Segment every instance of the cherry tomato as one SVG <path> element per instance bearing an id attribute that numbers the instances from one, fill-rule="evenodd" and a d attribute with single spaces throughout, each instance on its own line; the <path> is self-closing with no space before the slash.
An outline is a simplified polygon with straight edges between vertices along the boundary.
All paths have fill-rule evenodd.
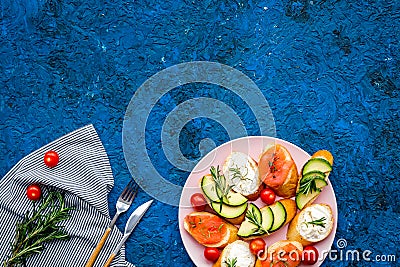
<path id="1" fill-rule="evenodd" d="M 255 255 L 259 255 L 259 253 L 263 252 L 265 250 L 266 242 L 261 238 L 257 238 L 252 240 L 249 245 L 251 253 Z"/>
<path id="2" fill-rule="evenodd" d="M 207 247 L 206 247 L 204 251 L 204 257 L 208 260 L 212 262 L 216 262 L 218 259 L 221 253 L 217 248 Z"/>
<path id="3" fill-rule="evenodd" d="M 58 164 L 59 160 L 59 156 L 57 152 L 51 150 L 47 152 L 46 151 L 44 158 L 44 163 L 50 168 L 54 167 Z"/>
<path id="4" fill-rule="evenodd" d="M 32 184 L 27 187 L 26 194 L 29 200 L 36 201 L 40 199 L 41 195 L 41 191 L 40 187 L 36 184 Z"/>
<path id="5" fill-rule="evenodd" d="M 261 199 L 264 203 L 268 205 L 272 205 L 275 201 L 276 196 L 273 190 L 269 188 L 266 188 L 262 190 L 260 194 Z"/>
<path id="6" fill-rule="evenodd" d="M 204 211 L 207 204 L 207 202 L 203 195 L 200 193 L 196 193 L 192 195 L 190 199 L 191 204 L 196 211 Z"/>
<path id="7" fill-rule="evenodd" d="M 319 256 L 318 250 L 313 246 L 309 245 L 304 247 L 302 257 L 302 263 L 306 265 L 311 265 L 315 264 L 318 260 Z"/>

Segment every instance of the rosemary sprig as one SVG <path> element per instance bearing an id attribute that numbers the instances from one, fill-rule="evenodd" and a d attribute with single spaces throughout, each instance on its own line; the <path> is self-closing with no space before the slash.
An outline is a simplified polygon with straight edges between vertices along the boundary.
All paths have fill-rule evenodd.
<path id="1" fill-rule="evenodd" d="M 251 179 L 247 177 L 248 172 L 248 168 L 246 166 L 246 173 L 244 174 L 243 175 L 239 167 L 237 166 L 233 168 L 229 168 L 229 171 L 233 173 L 233 179 L 244 180 L 251 180 Z"/>
<path id="2" fill-rule="evenodd" d="M 234 258 L 228 259 L 224 262 L 227 266 L 228 267 L 236 267 L 237 262 L 237 258 L 236 257 Z"/>
<path id="3" fill-rule="evenodd" d="M 13 245 L 12 243 L 11 255 L 4 261 L 3 266 L 6 267 L 10 267 L 25 266 L 28 258 L 33 255 L 42 252 L 46 243 L 55 240 L 66 240 L 70 238 L 67 232 L 58 224 L 70 218 L 69 211 L 73 209 L 66 207 L 63 195 L 59 192 L 54 192 L 49 193 L 45 199 L 44 198 L 36 210 L 26 212 L 21 222 L 17 223 L 16 231 L 16 235 Z"/>
<path id="4" fill-rule="evenodd" d="M 253 224 L 258 228 L 254 229 L 252 230 L 254 230 L 253 234 L 261 235 L 269 232 L 267 231 L 266 231 L 262 225 L 262 223 L 257 217 L 252 206 L 250 204 L 250 208 L 247 210 L 246 214 L 246 218 Z"/>
<path id="5" fill-rule="evenodd" d="M 229 193 L 233 186 L 229 186 L 226 179 L 224 175 L 220 174 L 220 170 L 218 165 L 216 168 L 213 166 L 211 166 L 210 171 L 213 179 L 216 186 L 216 192 L 218 197 L 220 201 L 220 213 L 222 209 L 223 199 L 226 198 L 227 198 L 228 193 Z"/>
<path id="6" fill-rule="evenodd" d="M 325 228 L 325 224 L 327 223 L 323 222 L 327 220 L 325 219 L 327 218 L 323 217 L 322 218 L 308 222 L 304 222 L 307 224 L 308 227 L 308 224 L 319 226 L 323 226 L 321 227 Z"/>
<path id="7" fill-rule="evenodd" d="M 278 159 L 279 161 L 279 157 L 275 154 L 277 153 L 273 153 L 272 156 L 272 161 L 268 161 L 268 165 L 270 169 L 270 172 L 273 173 L 277 171 L 278 171 L 277 166 L 276 168 L 275 163 Z M 276 177 L 274 176 L 273 176 L 274 178 Z"/>
<path id="8" fill-rule="evenodd" d="M 321 191 L 321 189 L 317 187 L 316 182 L 315 180 L 317 176 L 313 175 L 302 179 L 300 182 L 299 194 L 300 193 L 307 195 L 313 192 L 320 191 Z"/>

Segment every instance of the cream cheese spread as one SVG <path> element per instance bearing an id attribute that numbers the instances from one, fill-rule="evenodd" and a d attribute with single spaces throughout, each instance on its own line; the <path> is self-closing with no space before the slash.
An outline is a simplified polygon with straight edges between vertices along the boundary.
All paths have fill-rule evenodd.
<path id="1" fill-rule="evenodd" d="M 328 236 L 332 228 L 333 221 L 332 216 L 330 209 L 326 206 L 322 205 L 312 205 L 305 208 L 300 215 L 298 221 L 297 229 L 301 236 L 307 240 L 311 242 L 317 242 L 322 240 Z"/>
<path id="2" fill-rule="evenodd" d="M 245 154 L 240 152 L 233 152 L 227 159 L 223 167 L 223 172 L 229 183 L 234 191 L 240 193 L 245 196 L 250 195 L 257 191 L 261 183 L 259 176 L 258 168 L 256 162 L 252 158 Z"/>
<path id="3" fill-rule="evenodd" d="M 226 267 L 229 266 L 225 263 L 228 262 L 232 262 L 232 260 L 236 260 L 236 267 L 250 267 L 254 266 L 255 262 L 255 256 L 251 253 L 249 248 L 249 244 L 243 241 L 239 240 L 228 245 L 225 249 L 226 253 L 222 256 L 221 265 L 222 267 Z"/>

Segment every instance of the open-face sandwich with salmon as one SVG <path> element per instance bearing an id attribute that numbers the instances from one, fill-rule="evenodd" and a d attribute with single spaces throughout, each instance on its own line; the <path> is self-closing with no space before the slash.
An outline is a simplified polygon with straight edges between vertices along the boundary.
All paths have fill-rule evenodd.
<path id="1" fill-rule="evenodd" d="M 222 248 L 238 239 L 237 233 L 238 229 L 233 225 L 227 222 L 218 216 L 214 214 L 207 212 L 194 212 L 185 217 L 184 223 L 184 227 L 197 242 L 207 247 L 215 247 Z"/>
<path id="2" fill-rule="evenodd" d="M 302 244 L 296 241 L 281 240 L 269 246 L 267 250 L 267 254 L 263 255 L 264 256 L 258 258 L 255 267 L 296 267 L 301 263 L 303 248 Z"/>
<path id="3" fill-rule="evenodd" d="M 278 196 L 286 198 L 290 198 L 295 196 L 298 182 L 298 174 L 297 167 L 288 150 L 282 145 L 277 144 L 272 146 L 271 146 L 264 151 L 260 157 L 258 166 L 259 170 L 259 174 L 261 179 L 269 188 L 273 189 Z"/>

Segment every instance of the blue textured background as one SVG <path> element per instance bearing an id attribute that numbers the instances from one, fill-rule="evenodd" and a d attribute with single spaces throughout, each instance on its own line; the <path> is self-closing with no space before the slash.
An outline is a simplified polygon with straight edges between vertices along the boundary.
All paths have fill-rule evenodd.
<path id="1" fill-rule="evenodd" d="M 115 199 L 129 177 L 122 151 L 121 131 L 125 110 L 136 89 L 150 76 L 167 67 L 179 63 L 196 60 L 216 61 L 233 67 L 245 73 L 259 86 L 270 105 L 276 121 L 277 136 L 301 147 L 310 153 L 322 148 L 331 150 L 335 157 L 335 168 L 331 179 L 338 200 L 339 218 L 336 238 L 346 238 L 349 249 L 371 250 L 374 254 L 395 254 L 399 258 L 400 205 L 398 156 L 400 143 L 399 95 L 400 81 L 400 2 L 385 0 L 335 1 L 331 0 L 229 1 L 225 0 L 163 1 L 136 1 L 0 0 L 0 153 L 0 176 L 4 175 L 23 156 L 58 137 L 89 123 L 94 123 L 107 151 L 117 181 L 110 197 L 110 210 L 113 215 Z M 177 208 L 157 203 L 138 227 L 136 235 L 128 241 L 128 260 L 140 266 L 191 266 L 178 232 Z M 147 125 L 146 139 L 150 156 L 159 170 L 170 175 L 172 182 L 183 185 L 188 174 L 174 169 L 166 161 L 159 143 L 162 120 L 174 106 L 191 97 L 200 95 L 222 98 L 216 86 L 203 91 L 198 84 L 172 91 L 161 99 L 154 109 Z M 193 159 L 200 155 L 196 145 L 203 137 L 211 137 L 219 144 L 228 140 L 228 136 L 217 123 L 206 119 L 196 119 L 181 132 L 182 144 L 194 144 L 181 147 L 185 155 Z M 251 136 L 259 133 L 253 114 L 234 95 L 223 95 L 223 101 L 237 110 Z M 379 263 L 327 261 L 323 266 L 373 266 Z M 140 191 L 140 203 L 150 197 Z M 117 224 L 122 229 L 126 214 Z M 393 263 L 383 263 L 379 266 L 400 266 Z"/>

